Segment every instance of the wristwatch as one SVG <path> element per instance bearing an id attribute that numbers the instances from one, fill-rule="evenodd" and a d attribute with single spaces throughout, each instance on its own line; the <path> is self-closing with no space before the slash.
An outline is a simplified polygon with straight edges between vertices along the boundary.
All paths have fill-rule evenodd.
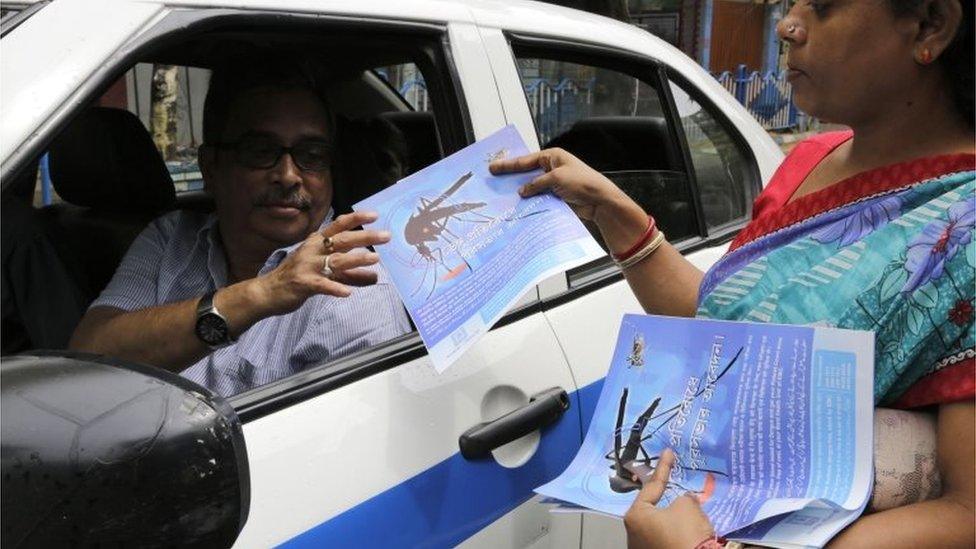
<path id="1" fill-rule="evenodd" d="M 226 320 L 214 306 L 213 299 L 216 291 L 211 291 L 200 299 L 197 308 L 197 318 L 195 326 L 196 336 L 212 350 L 220 349 L 235 342 L 231 335 Z"/>

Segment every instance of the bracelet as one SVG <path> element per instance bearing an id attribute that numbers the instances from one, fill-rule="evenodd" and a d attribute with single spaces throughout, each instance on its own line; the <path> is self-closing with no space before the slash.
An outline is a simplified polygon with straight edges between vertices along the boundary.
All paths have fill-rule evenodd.
<path id="1" fill-rule="evenodd" d="M 628 258 L 622 261 L 616 261 L 617 266 L 622 270 L 625 270 L 635 265 L 650 255 L 660 247 L 666 240 L 665 235 L 663 231 L 656 231 L 656 234 L 652 240 L 644 247 Z"/>
<path id="2" fill-rule="evenodd" d="M 619 254 L 613 254 L 612 257 L 616 262 L 621 262 L 625 261 L 633 255 L 645 245 L 652 237 L 656 228 L 656 221 L 653 216 L 648 215 L 648 226 L 644 233 L 634 245 L 626 251 Z"/>
<path id="3" fill-rule="evenodd" d="M 726 543 L 726 539 L 713 534 L 707 538 L 698 543 L 693 549 L 723 549 Z"/>

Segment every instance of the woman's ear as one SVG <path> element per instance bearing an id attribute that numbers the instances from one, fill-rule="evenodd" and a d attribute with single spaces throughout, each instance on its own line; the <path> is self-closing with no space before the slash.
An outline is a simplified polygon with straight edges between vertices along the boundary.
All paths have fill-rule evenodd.
<path id="1" fill-rule="evenodd" d="M 923 65 L 931 64 L 948 48 L 955 38 L 962 21 L 963 14 L 960 1 L 973 1 L 971 0 L 925 0 L 918 13 L 919 25 L 914 54 L 916 62 Z"/>

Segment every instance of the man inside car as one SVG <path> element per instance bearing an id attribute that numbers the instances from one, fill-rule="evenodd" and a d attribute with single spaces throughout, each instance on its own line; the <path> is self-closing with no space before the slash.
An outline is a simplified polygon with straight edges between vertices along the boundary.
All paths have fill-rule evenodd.
<path id="1" fill-rule="evenodd" d="M 235 394 L 408 332 L 410 325 L 392 285 L 380 274 L 377 255 L 363 248 L 389 241 L 389 233 L 353 229 L 376 219 L 375 213 L 354 213 L 332 218 L 333 181 L 331 169 L 335 147 L 334 120 L 310 64 L 276 59 L 229 63 L 213 72 L 204 108 L 204 142 L 199 151 L 199 163 L 207 191 L 214 198 L 215 214 L 175 211 L 154 220 L 133 243 L 106 289 L 88 309 L 72 337 L 70 348 L 156 365 L 181 374 L 223 395 Z"/>

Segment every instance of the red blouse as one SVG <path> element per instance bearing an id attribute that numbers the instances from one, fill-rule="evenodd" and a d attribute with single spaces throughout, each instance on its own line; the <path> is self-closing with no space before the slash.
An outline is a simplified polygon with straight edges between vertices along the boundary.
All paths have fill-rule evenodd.
<path id="1" fill-rule="evenodd" d="M 830 153 L 853 136 L 853 132 L 847 130 L 816 135 L 799 143 L 785 159 L 753 204 L 753 220 L 737 236 L 730 246 L 732 250 L 772 232 L 861 197 L 906 186 L 923 179 L 974 167 L 974 156 L 970 154 L 958 154 L 929 157 L 869 170 L 844 180 L 845 184 L 839 190 L 835 184 L 790 202 L 791 198 L 810 172 Z M 934 371 L 918 380 L 894 405 L 899 408 L 908 408 L 973 399 L 976 394 L 976 350 L 966 349 L 944 359 L 934 366 Z"/>

